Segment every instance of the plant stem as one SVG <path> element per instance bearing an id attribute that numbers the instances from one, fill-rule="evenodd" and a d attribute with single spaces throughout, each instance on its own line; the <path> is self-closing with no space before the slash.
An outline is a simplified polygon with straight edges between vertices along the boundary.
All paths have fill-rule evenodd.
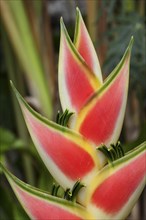
<path id="1" fill-rule="evenodd" d="M 35 94 L 40 102 L 42 112 L 47 116 L 50 117 L 52 116 L 52 102 L 48 84 L 48 80 L 46 80 L 45 76 L 44 69 L 39 52 L 38 52 L 36 44 L 35 44 L 27 14 L 26 13 L 22 0 L 18 0 L 20 1 L 1 1 L 2 15 L 3 20 L 11 41 L 15 51 L 24 70 L 24 71 L 28 78 L 29 82 L 32 86 L 30 87 L 34 90 L 32 90 Z"/>
<path id="2" fill-rule="evenodd" d="M 2 29 L 1 34 L 3 44 L 3 48 L 5 59 L 7 69 L 8 77 L 14 82 L 18 89 L 21 88 L 21 93 L 25 94 L 24 93 L 24 90 L 20 78 L 22 77 L 19 70 L 18 69 L 18 65 L 16 69 L 14 63 L 14 54 L 13 54 L 8 40 L 5 32 Z M 20 138 L 23 139 L 26 144 L 26 147 L 28 147 L 29 140 L 28 135 L 28 134 L 23 117 L 19 106 L 13 94 L 12 96 L 12 100 L 14 108 L 15 115 L 17 128 L 18 133 Z M 28 183 L 33 184 L 34 184 L 34 176 L 31 161 L 30 157 L 27 155 L 23 155 L 23 159 L 25 172 L 26 178 Z M 19 83 L 16 76 L 16 72 L 19 79 Z"/>

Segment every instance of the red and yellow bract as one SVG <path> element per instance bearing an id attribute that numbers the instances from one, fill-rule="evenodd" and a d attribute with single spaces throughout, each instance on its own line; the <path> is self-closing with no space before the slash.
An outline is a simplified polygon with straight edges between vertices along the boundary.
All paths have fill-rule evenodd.
<path id="1" fill-rule="evenodd" d="M 29 131 L 37 150 L 46 166 L 52 175 L 64 189 L 73 188 L 78 180 L 86 187 L 81 189 L 76 197 L 76 201 L 69 201 L 65 198 L 60 198 L 49 194 L 22 182 L 1 165 L 1 167 L 5 174 L 20 202 L 31 219 L 44 220 L 68 220 L 77 220 L 94 219 L 98 220 L 119 219 L 123 219 L 127 217 L 140 195 L 145 185 L 146 163 L 146 156 L 145 152 L 146 146 L 146 142 L 129 152 L 124 156 L 108 164 L 106 156 L 97 148 L 104 144 L 108 147 L 117 142 L 121 131 L 126 106 L 129 80 L 129 75 L 130 57 L 133 40 L 132 37 L 123 57 L 117 66 L 103 83 L 99 62 L 93 46 L 79 10 L 77 10 L 76 24 L 74 42 L 72 42 L 61 18 L 61 33 L 59 63 L 59 89 L 61 102 L 63 110 L 67 108 L 74 113 L 69 124 L 67 125 L 72 127 L 66 127 L 53 122 L 43 117 L 32 109 L 21 96 L 11 83 L 20 105 Z"/>

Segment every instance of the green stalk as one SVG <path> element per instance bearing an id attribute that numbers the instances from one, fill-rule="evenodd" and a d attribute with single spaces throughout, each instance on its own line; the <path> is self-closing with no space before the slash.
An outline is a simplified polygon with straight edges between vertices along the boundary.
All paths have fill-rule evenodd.
<path id="1" fill-rule="evenodd" d="M 39 56 L 38 51 L 33 38 L 28 18 L 27 17 L 22 0 L 18 1 L 15 0 L 11 1 L 2 1 L 1 6 L 2 4 L 2 12 L 3 10 L 2 16 L 8 32 L 9 34 L 15 49 L 20 59 L 24 69 L 32 84 L 33 84 L 33 88 L 38 88 L 35 91 L 40 101 L 42 110 L 48 117 L 52 117 L 52 107 L 51 98 L 49 90 L 47 81 L 45 78 L 44 69 L 41 61 L 41 57 Z M 20 50 L 22 51 L 19 51 L 18 46 L 19 45 Z"/>
<path id="2" fill-rule="evenodd" d="M 9 8 L 6 1 L 2 1 L 0 2 L 1 10 L 1 15 L 6 29 L 10 37 L 10 39 L 12 43 L 16 53 L 23 67 L 26 72 L 29 72 L 31 69 L 28 62 L 27 63 L 27 58 L 24 52 L 24 48 L 20 38 L 19 33 L 16 27 L 13 19 Z"/>
<path id="3" fill-rule="evenodd" d="M 13 14 L 14 18 L 16 22 L 17 27 L 18 27 L 21 38 L 26 49 L 25 52 L 28 56 L 29 60 L 30 61 L 32 66 L 33 72 L 31 73 L 33 77 L 33 81 L 35 78 L 37 86 L 40 90 L 38 93 L 39 98 L 41 102 L 43 110 L 47 113 L 47 112 L 50 113 L 51 112 L 47 110 L 51 108 L 51 100 L 49 99 L 50 97 L 48 96 L 49 92 L 48 90 L 48 86 L 45 79 L 44 71 L 43 66 L 41 62 L 41 59 L 36 48 L 36 46 L 33 39 L 32 34 L 25 10 L 24 11 L 24 6 L 22 0 L 18 0 L 20 1 L 9 1 L 9 4 Z"/>
<path id="4" fill-rule="evenodd" d="M 10 79 L 14 82 L 17 87 L 21 88 L 21 93 L 25 94 L 24 93 L 24 90 L 22 85 L 20 84 L 20 80 L 17 83 L 16 77 L 16 73 L 18 73 L 19 77 L 19 78 L 22 77 L 18 69 L 14 63 L 15 63 L 13 57 L 14 57 L 8 40 L 6 35 L 2 29 L 1 34 L 2 40 L 6 65 L 9 78 Z M 17 127 L 17 130 L 20 138 L 24 140 L 24 143 L 26 143 L 26 147 L 28 147 L 29 140 L 28 135 L 28 134 L 23 117 L 19 106 L 17 101 L 13 94 L 12 95 L 12 100 L 14 108 L 15 115 Z M 25 173 L 27 181 L 31 184 L 34 184 L 34 176 L 31 161 L 30 157 L 27 155 L 23 155 L 23 158 Z"/>
<path id="5" fill-rule="evenodd" d="M 43 59 L 44 65 L 46 69 L 47 75 L 49 79 L 50 85 L 50 89 L 52 93 L 53 101 L 55 100 L 55 89 L 56 82 L 55 84 L 56 78 L 56 70 L 55 53 L 53 43 L 53 35 L 51 25 L 50 16 L 47 11 L 47 4 L 48 4 L 46 0 L 42 0 L 42 6 L 43 30 L 42 29 L 44 36 L 43 34 L 42 44 L 41 43 L 43 50 Z M 44 40 L 46 44 L 46 47 L 44 43 L 43 42 Z M 51 59 L 48 58 L 51 57 Z"/>

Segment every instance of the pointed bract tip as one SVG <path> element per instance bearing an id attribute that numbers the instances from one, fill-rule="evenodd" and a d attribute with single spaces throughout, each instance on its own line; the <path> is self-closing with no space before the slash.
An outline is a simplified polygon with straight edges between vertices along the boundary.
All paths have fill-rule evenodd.
<path id="1" fill-rule="evenodd" d="M 12 81 L 10 81 L 10 84 L 14 93 L 16 97 L 19 102 L 20 104 L 20 102 L 24 104 L 26 107 L 28 105 L 19 92 L 14 85 Z"/>
<path id="2" fill-rule="evenodd" d="M 61 15 L 60 20 L 60 24 L 62 28 L 64 22 L 63 21 L 63 17 Z"/>
<path id="3" fill-rule="evenodd" d="M 11 79 L 10 81 L 10 85 L 13 89 L 14 85 L 12 81 Z"/>
<path id="4" fill-rule="evenodd" d="M 78 5 L 76 8 L 76 12 L 79 13 L 80 13 L 80 11 L 78 7 Z"/>
<path id="5" fill-rule="evenodd" d="M 134 36 L 132 35 L 130 40 L 133 41 L 134 41 Z"/>
<path id="6" fill-rule="evenodd" d="M 13 88 L 13 91 L 18 99 L 20 96 L 19 92 L 18 91 L 11 80 L 10 79 L 10 83 L 12 90 Z"/>
<path id="7" fill-rule="evenodd" d="M 65 33 L 65 26 L 62 15 L 60 18 L 60 34 L 62 37 Z M 60 39 L 61 39 L 61 38 L 60 37 Z"/>
<path id="8" fill-rule="evenodd" d="M 127 59 L 125 58 L 128 57 L 131 53 L 134 40 L 133 35 L 130 40 L 126 50 L 124 54 L 123 59 Z"/>
<path id="9" fill-rule="evenodd" d="M 10 83 L 11 87 L 16 95 L 17 97 L 18 92 L 14 85 L 12 81 L 10 79 Z"/>
<path id="10" fill-rule="evenodd" d="M 76 8 L 76 17 L 81 18 L 82 16 L 79 8 L 77 6 Z"/>
<path id="11" fill-rule="evenodd" d="M 134 37 L 132 35 L 128 46 L 129 49 L 132 49 L 133 44 L 134 40 Z"/>
<path id="12" fill-rule="evenodd" d="M 60 21 L 61 30 L 65 30 L 65 24 L 64 26 L 63 16 L 62 18 L 61 16 Z"/>

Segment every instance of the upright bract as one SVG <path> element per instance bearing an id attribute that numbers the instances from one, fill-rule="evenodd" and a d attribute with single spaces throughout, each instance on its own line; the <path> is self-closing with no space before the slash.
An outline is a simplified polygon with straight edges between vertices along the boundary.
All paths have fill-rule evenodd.
<path id="1" fill-rule="evenodd" d="M 71 40 L 61 19 L 61 33 L 59 63 L 59 87 L 61 103 L 64 110 L 68 108 L 57 120 L 57 123 L 50 121 L 33 110 L 26 102 L 11 83 L 13 89 L 19 102 L 29 131 L 37 150 L 49 171 L 52 175 L 64 189 L 64 193 L 62 197 L 58 197 L 58 187 L 54 189 L 49 193 L 41 191 L 40 190 L 22 182 L 15 177 L 5 168 L 1 164 L 1 168 L 5 174 L 20 202 L 31 219 L 44 220 L 69 219 L 76 220 L 95 219 L 93 220 L 123 219 L 127 217 L 140 195 L 145 185 L 145 180 L 146 170 L 145 166 L 146 162 L 146 142 L 124 155 L 124 152 L 118 140 L 122 126 L 126 105 L 128 89 L 130 57 L 133 40 L 132 38 L 126 51 L 121 61 L 105 81 L 102 81 L 101 72 L 96 54 L 82 18 L 78 8 L 74 44 Z M 73 115 L 70 111 L 75 111 Z M 70 123 L 70 115 L 72 122 Z M 70 129 L 70 124 L 73 129 Z"/>
<path id="2" fill-rule="evenodd" d="M 61 21 L 61 38 L 60 43 L 59 66 L 59 88 L 61 104 L 63 109 L 67 108 L 74 112 L 78 112 L 85 103 L 90 96 L 102 85 L 100 68 L 97 67 L 99 66 L 97 57 L 95 56 L 95 52 L 86 30 L 80 14 L 79 13 L 76 28 L 76 32 L 75 37 L 76 47 L 72 42 L 69 36 L 65 27 L 62 18 Z M 99 78 L 94 73 L 95 65 L 98 72 Z M 81 25 L 83 31 L 80 33 L 78 29 Z M 89 51 L 90 45 L 92 45 L 92 50 Z M 82 44 L 82 40 L 86 41 L 84 45 Z M 83 49 L 87 48 L 87 50 Z M 87 56 L 88 53 L 88 58 Z M 90 56 L 90 61 L 89 59 Z"/>
<path id="3" fill-rule="evenodd" d="M 97 91 L 93 95 L 82 108 L 79 113 L 78 116 L 75 128 L 77 130 L 86 137 L 93 141 L 96 145 L 100 145 L 102 143 L 109 145 L 111 143 L 116 143 L 121 131 L 122 126 L 123 122 L 126 105 L 128 89 L 129 75 L 130 56 L 133 39 L 131 40 L 128 47 L 122 59 L 118 65 L 113 71 L 107 79 L 101 88 Z"/>
<path id="4" fill-rule="evenodd" d="M 98 60 L 97 55 L 92 42 L 90 38 L 89 34 L 84 23 L 82 16 L 78 8 L 77 7 L 76 16 L 75 34 L 74 37 L 74 44 L 77 50 L 82 57 L 93 72 L 94 72 L 101 84 L 103 83 L 101 69 L 100 70 L 100 65 Z"/>

